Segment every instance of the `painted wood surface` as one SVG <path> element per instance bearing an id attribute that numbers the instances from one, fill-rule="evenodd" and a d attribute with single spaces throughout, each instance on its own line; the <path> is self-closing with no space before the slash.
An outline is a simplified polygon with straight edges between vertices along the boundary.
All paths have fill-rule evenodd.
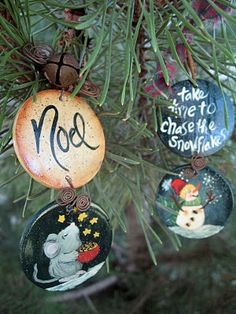
<path id="1" fill-rule="evenodd" d="M 63 93 L 63 100 L 60 100 L 61 91 L 57 90 L 48 90 L 37 93 L 35 102 L 31 96 L 23 105 L 18 112 L 14 123 L 13 132 L 13 140 L 15 151 L 19 160 L 24 168 L 35 180 L 48 187 L 58 189 L 68 186 L 65 176 L 70 177 L 72 183 L 75 188 L 82 186 L 91 180 L 100 169 L 105 153 L 105 140 L 103 130 L 100 122 L 94 112 L 89 106 L 85 100 L 79 97 L 72 98 L 70 93 Z"/>
<path id="2" fill-rule="evenodd" d="M 185 157 L 191 157 L 195 154 L 199 154 L 206 156 L 213 154 L 221 149 L 232 134 L 234 127 L 234 113 L 233 104 L 228 95 L 222 93 L 220 88 L 210 82 L 203 80 L 197 80 L 197 86 L 193 86 L 191 82 L 187 80 L 175 84 L 172 88 L 172 93 L 170 96 L 171 104 L 167 109 L 162 111 L 162 117 L 159 134 L 162 141 L 170 150 L 179 155 Z"/>
<path id="3" fill-rule="evenodd" d="M 91 203 L 90 207 L 85 211 L 81 211 L 75 208 L 70 208 L 70 206 L 60 206 L 53 202 L 34 215 L 28 222 L 21 239 L 20 248 L 20 254 L 22 267 L 29 280 L 39 287 L 52 291 L 65 291 L 76 287 L 96 274 L 103 265 L 110 251 L 112 238 L 112 233 L 109 220 L 105 212 L 95 203 Z"/>
<path id="4" fill-rule="evenodd" d="M 184 174 L 186 169 L 191 165 L 185 165 L 172 170 L 177 175 L 166 175 L 162 180 L 157 191 L 156 204 L 157 213 L 168 228 L 174 232 L 184 237 L 191 238 L 205 238 L 215 234 L 222 230 L 233 208 L 233 194 L 229 182 L 219 173 L 215 170 L 207 166 L 203 170 L 199 171 L 198 175 L 190 179 L 185 178 Z"/>

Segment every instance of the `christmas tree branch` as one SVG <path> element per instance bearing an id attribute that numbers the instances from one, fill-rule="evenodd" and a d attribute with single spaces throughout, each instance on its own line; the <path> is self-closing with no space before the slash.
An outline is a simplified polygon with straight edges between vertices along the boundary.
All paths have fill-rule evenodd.
<path id="1" fill-rule="evenodd" d="M 88 77 L 102 89 L 99 99 L 89 99 L 101 120 L 106 134 L 107 152 L 103 168 L 94 181 L 86 185 L 83 189 L 90 192 L 104 207 L 110 214 L 113 226 L 127 231 L 127 223 L 125 208 L 133 198 L 137 216 L 147 240 L 151 255 L 151 247 L 160 244 L 159 235 L 150 224 L 146 216 L 151 216 L 165 230 L 155 214 L 154 203 L 156 189 L 162 175 L 170 172 L 171 167 L 179 163 L 180 159 L 168 153 L 161 143 L 156 133 L 159 129 L 161 112 L 169 106 L 168 95 L 154 98 L 144 91 L 145 86 L 157 76 L 157 65 L 159 65 L 165 81 L 171 84 L 183 78 L 193 80 L 181 59 L 176 48 L 176 44 L 182 44 L 191 55 L 197 66 L 197 75 L 214 80 L 224 89 L 228 89 L 235 98 L 235 44 L 235 17 L 227 12 L 222 13 L 220 8 L 216 10 L 223 18 L 222 27 L 213 34 L 212 29 L 206 22 L 201 20 L 188 1 L 114 1 L 59 1 L 47 0 L 43 2 L 38 0 L 20 1 L 3 0 L 0 6 L 0 129 L 9 129 L 0 138 L 0 152 L 5 152 L 1 159 L 11 152 L 11 130 L 14 117 L 22 102 L 38 91 L 52 87 L 36 67 L 23 53 L 23 46 L 28 43 L 42 43 L 50 45 L 59 53 L 65 49 L 60 43 L 65 30 L 72 29 L 81 33 L 75 35 L 67 49 L 78 57 L 80 64 L 86 56 L 87 62 L 81 69 L 82 77 L 73 91 L 73 95 L 77 94 L 84 82 Z M 64 9 L 85 9 L 85 15 L 77 22 L 65 21 Z M 169 61 L 177 63 L 177 72 L 172 83 L 168 67 Z M 179 244 L 175 237 L 171 235 L 170 239 L 177 249 Z M 32 191 L 27 199 L 37 196 L 39 192 Z M 27 193 L 25 191 L 20 193 L 19 200 Z M 227 76 L 227 80 L 221 81 L 222 74 Z M 224 4 L 229 2 L 220 0 L 218 2 Z M 212 3 L 208 1 L 210 6 L 216 9 Z M 80 40 L 83 34 L 85 41 Z M 236 9 L 231 2 L 230 7 Z M 186 38 L 190 34 L 191 40 Z"/>

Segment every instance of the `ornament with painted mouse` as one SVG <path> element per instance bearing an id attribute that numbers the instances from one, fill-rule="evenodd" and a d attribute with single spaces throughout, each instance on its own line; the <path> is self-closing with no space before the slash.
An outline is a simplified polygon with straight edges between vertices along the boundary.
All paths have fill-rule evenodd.
<path id="1" fill-rule="evenodd" d="M 200 227 L 204 224 L 205 220 L 205 207 L 212 202 L 215 198 L 211 190 L 207 191 L 208 198 L 204 205 L 202 200 L 199 194 L 199 191 L 201 187 L 200 181 L 196 186 L 185 181 L 179 178 L 172 180 L 171 185 L 173 192 L 172 196 L 175 203 L 179 209 L 178 215 L 176 219 L 176 224 L 182 227 L 190 230 L 194 230 Z M 180 202 L 176 197 L 176 194 L 180 198 Z"/>
<path id="2" fill-rule="evenodd" d="M 43 249 L 44 253 L 50 260 L 48 271 L 52 279 L 46 280 L 42 280 L 38 278 L 38 267 L 37 262 L 34 266 L 34 270 L 33 277 L 36 282 L 43 283 L 51 283 L 57 281 L 62 282 L 66 282 L 77 278 L 86 273 L 86 271 L 82 269 L 84 263 L 89 263 L 97 256 L 99 252 L 99 247 L 97 243 L 96 245 L 97 249 L 95 254 L 88 254 L 86 259 L 86 252 L 89 252 L 83 248 L 87 248 L 88 244 L 83 245 L 80 237 L 80 231 L 73 221 L 69 226 L 62 230 L 57 234 L 53 233 L 49 234 L 46 240 L 43 245 Z"/>
<path id="3" fill-rule="evenodd" d="M 38 286 L 49 291 L 65 291 L 76 287 L 95 275 L 102 267 L 110 250 L 112 235 L 108 217 L 104 211 L 96 204 L 91 201 L 89 196 L 85 194 L 77 195 L 74 189 L 68 188 L 61 189 L 55 201 L 44 208 L 31 219 L 22 236 L 21 243 L 21 260 L 24 271 L 29 280 Z"/>

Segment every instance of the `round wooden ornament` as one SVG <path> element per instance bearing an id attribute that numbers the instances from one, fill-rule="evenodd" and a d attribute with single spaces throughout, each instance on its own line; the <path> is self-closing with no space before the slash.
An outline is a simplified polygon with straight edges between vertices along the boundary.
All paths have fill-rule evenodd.
<path id="1" fill-rule="evenodd" d="M 193 169 L 191 165 L 185 165 L 172 170 L 177 175 L 166 175 L 162 180 L 157 191 L 156 206 L 158 214 L 166 226 L 171 230 L 177 234 L 187 238 L 192 238 L 199 239 L 211 236 L 222 230 L 233 208 L 233 194 L 230 186 L 226 179 L 221 174 L 209 167 L 199 170 L 197 175 L 189 177 L 187 174 L 189 169 Z"/>
<path id="2" fill-rule="evenodd" d="M 197 80 L 197 86 L 194 86 L 190 81 L 186 80 L 178 83 L 172 86 L 172 92 L 169 98 L 172 104 L 167 109 L 163 109 L 159 133 L 160 138 L 165 145 L 173 152 L 181 156 L 189 158 L 196 154 L 200 154 L 206 156 L 213 154 L 222 148 L 233 132 L 234 126 L 234 111 L 233 104 L 229 96 L 222 92 L 220 88 L 210 82 L 203 80 Z"/>
<path id="3" fill-rule="evenodd" d="M 96 203 L 87 203 L 88 199 L 84 195 L 80 195 L 77 199 L 76 205 L 60 205 L 55 202 L 48 205 L 31 218 L 26 227 L 21 238 L 20 249 L 20 255 L 22 267 L 28 279 L 41 288 L 51 291 L 65 291 L 76 287 L 95 275 L 101 268 L 104 264 L 111 247 L 112 235 L 110 223 L 106 214 Z"/>
<path id="4" fill-rule="evenodd" d="M 76 188 L 84 185 L 92 179 L 100 169 L 105 153 L 105 140 L 103 130 L 100 122 L 94 112 L 89 106 L 85 100 L 77 96 L 73 98 L 70 93 L 64 91 L 62 100 L 60 100 L 61 91 L 57 90 L 47 90 L 37 93 L 35 101 L 32 96 L 25 102 L 18 112 L 14 122 L 13 131 L 13 143 L 16 154 L 20 162 L 24 168 L 35 180 L 48 187 L 58 189 L 68 186 L 67 178 L 69 177 L 73 187 Z"/>

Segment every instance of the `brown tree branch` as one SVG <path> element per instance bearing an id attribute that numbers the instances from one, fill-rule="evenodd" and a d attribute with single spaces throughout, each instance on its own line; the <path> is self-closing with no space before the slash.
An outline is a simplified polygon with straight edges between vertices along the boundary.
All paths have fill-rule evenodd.
<path id="1" fill-rule="evenodd" d="M 136 211 L 132 202 L 127 207 L 126 211 L 126 215 L 128 223 L 127 241 L 128 245 L 127 252 L 127 263 L 125 266 L 126 270 L 130 272 L 135 272 L 149 269 L 152 263 L 150 257 L 147 247 L 146 241 L 144 236 L 143 231 L 137 219 Z"/>

